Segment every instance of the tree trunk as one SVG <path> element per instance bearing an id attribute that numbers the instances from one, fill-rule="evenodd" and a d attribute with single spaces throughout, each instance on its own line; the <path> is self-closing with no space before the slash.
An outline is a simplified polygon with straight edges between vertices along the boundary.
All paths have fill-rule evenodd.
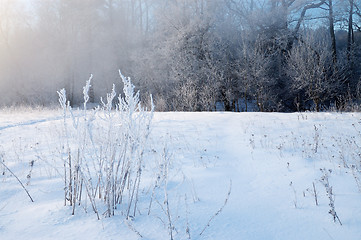
<path id="1" fill-rule="evenodd" d="M 348 60 L 351 73 L 352 75 L 353 69 L 352 50 L 352 46 L 354 42 L 353 25 L 353 14 L 354 0 L 349 0 L 350 7 L 348 25 L 348 31 L 347 50 L 347 60 Z"/>
<path id="2" fill-rule="evenodd" d="M 334 28 L 334 24 L 333 7 L 333 0 L 328 0 L 329 6 L 329 26 L 331 41 L 332 54 L 334 67 L 336 66 L 337 62 L 337 54 L 336 41 Z"/>
<path id="3" fill-rule="evenodd" d="M 296 37 L 297 39 L 297 35 L 301 26 L 301 24 L 303 21 L 305 17 L 307 11 L 311 9 L 315 9 L 320 7 L 327 1 L 325 0 L 321 0 L 317 3 L 311 3 L 305 6 L 302 10 L 300 17 L 299 17 L 296 25 L 291 35 L 288 40 L 287 46 L 287 50 L 288 52 L 292 50 L 293 44 Z"/>

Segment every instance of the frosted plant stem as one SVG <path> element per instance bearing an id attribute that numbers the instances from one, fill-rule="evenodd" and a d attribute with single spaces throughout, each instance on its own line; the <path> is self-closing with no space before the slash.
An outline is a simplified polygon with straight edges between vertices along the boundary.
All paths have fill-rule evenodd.
<path id="1" fill-rule="evenodd" d="M 97 209 L 96 206 L 95 200 L 91 193 L 92 192 L 90 188 L 92 187 L 89 183 L 90 182 L 86 182 L 85 185 L 86 191 L 89 198 L 89 200 L 92 206 L 93 210 L 96 214 L 97 215 L 97 219 L 100 220 L 99 214 Z M 83 179 L 84 179 L 84 175 L 80 169 L 80 173 Z M 87 185 L 89 184 L 89 186 Z"/>
<path id="2" fill-rule="evenodd" d="M 132 224 L 131 223 L 131 222 L 126 219 L 125 221 L 124 221 L 126 225 L 127 225 L 129 229 L 136 233 L 140 238 L 144 238 L 143 237 L 138 230 L 136 230 Z"/>
<path id="3" fill-rule="evenodd" d="M 318 201 L 317 194 L 314 182 L 313 183 L 313 188 L 315 200 L 316 206 L 318 206 Z"/>
<path id="4" fill-rule="evenodd" d="M 199 235 L 202 235 L 205 230 L 206 230 L 208 226 L 209 227 L 212 220 L 218 215 L 222 212 L 228 201 L 231 193 L 232 187 L 232 182 L 230 179 L 230 185 L 229 190 L 227 194 L 227 196 L 224 203 L 220 209 L 210 218 L 207 224 L 203 229 Z"/>
<path id="5" fill-rule="evenodd" d="M 69 191 L 69 196 L 70 206 L 72 206 L 72 199 L 73 195 L 72 191 L 73 193 L 72 182 L 72 171 L 71 156 L 70 150 L 69 149 L 68 157 L 69 173 L 69 188 L 68 188 L 70 192 Z"/>
<path id="6" fill-rule="evenodd" d="M 184 201 L 185 199 L 186 214 L 186 232 L 188 239 L 191 239 L 191 237 L 189 223 L 188 217 L 189 213 L 188 205 L 187 200 L 187 196 L 185 193 L 185 197 Z"/>
<path id="7" fill-rule="evenodd" d="M 64 164 L 63 162 L 64 166 L 64 206 L 66 206 L 67 198 L 67 174 L 66 165 L 66 161 L 64 158 Z"/>
<path id="8" fill-rule="evenodd" d="M 23 184 L 19 178 L 9 169 L 5 163 L 2 162 L 4 161 L 0 161 L 1 164 L 15 177 L 25 191 L 29 197 L 32 203 L 33 202 L 34 202 L 33 198 L 31 196 L 28 191 Z"/>
<path id="9" fill-rule="evenodd" d="M 141 175 L 141 168 L 139 165 L 138 175 L 138 179 L 136 193 L 134 207 L 134 211 L 133 216 L 135 217 L 137 207 L 139 192 L 140 183 Z"/>

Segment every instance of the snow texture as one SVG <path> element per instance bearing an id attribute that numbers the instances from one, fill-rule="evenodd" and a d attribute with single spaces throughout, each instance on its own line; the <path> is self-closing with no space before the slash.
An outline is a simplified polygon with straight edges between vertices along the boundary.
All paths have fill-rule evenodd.
<path id="1" fill-rule="evenodd" d="M 89 203 L 78 207 L 75 216 L 71 215 L 71 206 L 64 206 L 64 189 L 62 162 L 59 156 L 62 124 L 62 112 L 54 110 L 28 110 L 24 111 L 2 110 L 0 114 L 0 156 L 2 161 L 22 181 L 34 200 L 32 203 L 16 178 L 0 166 L 0 240 L 21 239 L 142 239 L 170 239 L 167 215 L 164 206 L 164 192 L 167 192 L 174 239 L 356 239 L 360 239 L 361 231 L 360 155 L 361 151 L 360 113 L 295 113 L 291 114 L 273 113 L 154 113 L 150 143 L 144 157 L 145 163 L 139 202 L 139 214 L 133 219 L 125 220 L 123 210 L 120 206 L 113 217 L 102 216 L 98 221 Z M 157 165 L 166 151 L 168 158 L 169 175 L 165 191 L 160 188 L 153 189 Z M 334 222 L 331 214 L 330 199 L 322 182 L 323 172 L 327 172 L 329 186 L 332 187 L 334 209 L 342 223 Z M 315 202 L 315 190 L 319 206 Z M 232 182 L 229 198 L 227 196 L 230 186 Z M 149 202 L 154 195 L 151 207 Z"/>

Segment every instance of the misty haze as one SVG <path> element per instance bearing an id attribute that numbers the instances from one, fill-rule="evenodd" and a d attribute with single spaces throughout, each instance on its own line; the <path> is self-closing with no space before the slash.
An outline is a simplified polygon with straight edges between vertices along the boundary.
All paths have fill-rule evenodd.
<path id="1" fill-rule="evenodd" d="M 361 0 L 0 0 L 0 239 L 103 240 L 210 240 L 281 240 L 336 239 L 359 240 L 361 233 Z"/>
<path id="2" fill-rule="evenodd" d="M 92 73 L 93 77 L 90 101 L 99 102 L 101 97 L 111 90 L 113 82 L 120 91 L 122 85 L 118 75 L 118 69 L 131 78 L 144 97 L 153 94 L 158 111 L 212 111 L 216 110 L 247 111 L 282 111 L 340 109 L 344 110 L 357 108 L 360 96 L 360 14 L 358 1 L 305 0 L 152 0 L 0 0 L 0 92 L 2 105 L 17 105 L 50 106 L 58 103 L 56 91 L 65 87 L 73 105 L 82 102 L 82 86 Z M 149 97 L 143 99 L 149 106 Z"/>

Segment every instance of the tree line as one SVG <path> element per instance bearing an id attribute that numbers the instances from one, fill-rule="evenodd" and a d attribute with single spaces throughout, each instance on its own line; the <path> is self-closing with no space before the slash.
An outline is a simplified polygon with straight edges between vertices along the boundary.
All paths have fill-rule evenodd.
<path id="1" fill-rule="evenodd" d="M 82 87 L 91 72 L 94 76 L 91 92 L 92 101 L 99 102 L 101 97 L 111 90 L 113 82 L 118 82 L 116 88 L 122 88 L 118 75 L 118 68 L 126 75 L 131 77 L 143 96 L 152 94 L 158 111 L 214 111 L 219 109 L 229 111 L 297 111 L 312 110 L 319 111 L 327 109 L 350 110 L 357 109 L 361 95 L 360 73 L 361 69 L 361 2 L 357 0 L 47 0 L 0 0 L 0 98 L 3 105 L 25 104 L 36 105 L 51 105 L 57 102 L 56 90 L 65 87 L 72 103 L 80 103 L 82 99 Z"/>

